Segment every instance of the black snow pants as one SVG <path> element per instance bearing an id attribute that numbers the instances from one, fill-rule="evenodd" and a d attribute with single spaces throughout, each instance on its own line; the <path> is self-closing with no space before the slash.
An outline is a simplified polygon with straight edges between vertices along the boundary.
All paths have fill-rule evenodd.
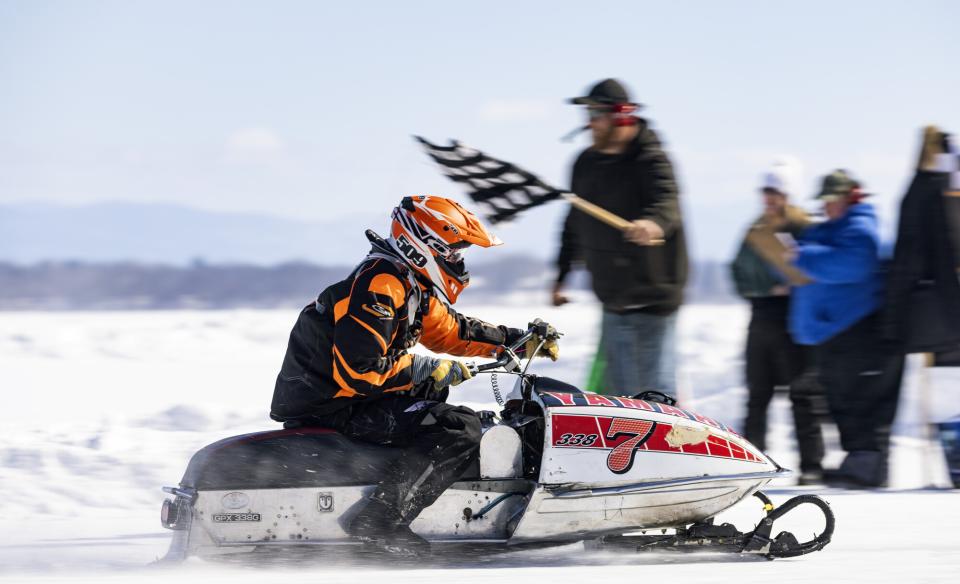
<path id="1" fill-rule="evenodd" d="M 477 458 L 482 434 L 480 421 L 477 415 L 467 407 L 450 405 L 444 402 L 405 396 L 391 396 L 374 401 L 357 404 L 323 417 L 311 419 L 309 424 L 325 426 L 338 431 L 352 439 L 397 447 L 397 453 L 386 474 L 378 484 L 372 498 L 384 503 L 399 517 L 401 524 L 408 525 L 425 508 L 432 504 L 448 486 L 456 482 Z"/>
<path id="2" fill-rule="evenodd" d="M 851 327 L 818 346 L 821 382 L 824 386 L 832 416 L 838 427 L 842 448 L 849 453 L 860 451 L 880 452 L 884 466 L 889 447 L 890 430 L 896 414 L 904 366 L 904 355 L 883 345 L 878 331 L 876 314 L 864 318 Z"/>
<path id="3" fill-rule="evenodd" d="M 776 298 L 777 304 L 767 302 L 761 305 L 755 302 L 748 331 L 746 354 L 746 377 L 748 389 L 748 402 L 744 432 L 746 439 L 762 450 L 766 448 L 767 412 L 776 386 L 788 386 L 800 459 L 800 472 L 819 471 L 824 453 L 824 446 L 820 424 L 824 400 L 823 391 L 817 380 L 813 352 L 793 342 L 787 329 L 787 298 Z"/>

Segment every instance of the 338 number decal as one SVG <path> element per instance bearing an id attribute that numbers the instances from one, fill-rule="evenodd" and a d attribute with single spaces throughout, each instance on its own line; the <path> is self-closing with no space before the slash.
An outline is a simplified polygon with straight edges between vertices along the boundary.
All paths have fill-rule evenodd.
<path id="1" fill-rule="evenodd" d="M 560 436 L 559 439 L 555 440 L 554 445 L 559 446 L 580 446 L 589 447 L 594 445 L 599 438 L 598 434 L 581 434 L 565 433 Z"/>

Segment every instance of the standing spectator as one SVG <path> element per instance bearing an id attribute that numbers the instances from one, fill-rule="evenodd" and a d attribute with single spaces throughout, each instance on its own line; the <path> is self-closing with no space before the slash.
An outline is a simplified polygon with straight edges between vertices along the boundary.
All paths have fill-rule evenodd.
<path id="1" fill-rule="evenodd" d="M 791 332 L 797 343 L 816 346 L 818 366 L 832 416 L 838 427 L 842 447 L 847 453 L 839 469 L 826 471 L 823 476 L 829 485 L 850 487 L 877 487 L 886 484 L 890 428 L 895 415 L 903 368 L 903 356 L 890 351 L 880 339 L 878 312 L 883 294 L 883 281 L 878 254 L 879 239 L 876 215 L 872 206 L 864 202 L 860 186 L 841 169 L 824 177 L 818 197 L 822 201 L 827 220 L 804 231 L 793 259 L 796 266 L 807 274 L 814 282 L 794 289 L 790 317 Z"/>
<path id="2" fill-rule="evenodd" d="M 951 153 L 949 137 L 934 126 L 928 126 L 924 131 L 920 155 L 915 175 L 901 204 L 897 242 L 888 282 L 887 305 L 884 314 L 884 337 L 902 344 L 905 353 L 935 352 L 960 349 L 960 281 L 957 274 L 960 269 L 960 247 L 951 242 L 951 233 L 956 238 L 956 226 L 952 225 L 948 194 L 951 190 L 951 172 L 957 169 L 957 153 Z"/>
<path id="3" fill-rule="evenodd" d="M 762 450 L 766 449 L 767 411 L 776 386 L 789 386 L 800 459 L 800 484 L 812 484 L 822 481 L 823 438 L 814 405 L 820 393 L 813 366 L 810 351 L 794 343 L 789 334 L 787 324 L 791 290 L 787 278 L 764 260 L 745 237 L 731 267 L 732 275 L 738 294 L 751 303 L 751 314 L 746 347 L 746 378 L 748 390 L 748 402 L 744 433 L 748 440 Z M 764 213 L 751 225 L 750 230 L 768 230 L 775 233 L 787 233 L 796 238 L 810 223 L 802 209 L 789 205 L 784 166 L 779 165 L 763 176 L 762 190 Z"/>
<path id="4" fill-rule="evenodd" d="M 682 302 L 687 275 L 687 254 L 677 186 L 672 166 L 648 121 L 632 114 L 641 106 L 632 102 L 625 87 L 618 80 L 606 79 L 592 87 L 587 96 L 571 99 L 574 104 L 586 106 L 593 143 L 575 161 L 572 174 L 572 192 L 632 222 L 631 227 L 623 233 L 572 207 L 565 221 L 558 260 L 558 275 L 553 291 L 553 304 L 560 305 L 567 301 L 561 289 L 575 257 L 583 260 L 592 277 L 593 290 L 603 305 L 601 340 L 606 359 L 606 394 L 631 395 L 650 389 L 676 393 L 676 358 L 675 335 L 677 311 Z"/>

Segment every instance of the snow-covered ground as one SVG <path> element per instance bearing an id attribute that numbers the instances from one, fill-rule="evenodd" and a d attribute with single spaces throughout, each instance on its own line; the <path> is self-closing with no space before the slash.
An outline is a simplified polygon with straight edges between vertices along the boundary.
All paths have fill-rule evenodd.
<path id="1" fill-rule="evenodd" d="M 752 581 L 952 581 L 960 568 L 960 498 L 953 492 L 921 488 L 944 483 L 942 462 L 923 439 L 924 406 L 941 418 L 960 414 L 960 393 L 949 379 L 934 379 L 931 400 L 921 399 L 924 374 L 912 360 L 897 423 L 891 489 L 876 493 L 825 491 L 839 518 L 835 540 L 824 552 L 790 561 L 748 562 L 706 556 L 626 557 L 583 551 L 578 547 L 512 554 L 494 561 L 447 562 L 429 569 L 343 566 L 331 560 L 264 570 L 192 561 L 180 568 L 161 570 L 144 566 L 165 552 L 170 533 L 159 526 L 160 486 L 176 484 L 192 451 L 228 435 L 277 427 L 267 416 L 273 383 L 297 310 L 241 311 L 183 312 L 0 313 L 0 525 L 0 581 L 261 581 L 308 577 L 329 582 L 454 580 L 494 582 L 536 578 L 557 582 L 581 582 L 586 579 L 660 577 L 703 582 Z M 743 411 L 742 350 L 748 313 L 745 307 L 692 305 L 683 309 L 680 322 L 681 395 L 687 407 L 738 426 Z M 585 301 L 558 309 L 545 307 L 540 297 L 516 296 L 495 305 L 463 305 L 462 311 L 499 323 L 521 326 L 538 315 L 565 331 L 560 362 L 536 365 L 542 372 L 578 383 L 583 381 L 596 343 L 598 307 Z M 795 465 L 787 399 L 777 398 L 771 411 L 771 454 L 785 466 Z M 455 400 L 479 408 L 494 409 L 487 379 L 477 379 L 454 389 Z M 786 498 L 797 488 L 779 484 L 772 490 L 776 498 Z M 734 513 L 749 526 L 749 509 Z"/>

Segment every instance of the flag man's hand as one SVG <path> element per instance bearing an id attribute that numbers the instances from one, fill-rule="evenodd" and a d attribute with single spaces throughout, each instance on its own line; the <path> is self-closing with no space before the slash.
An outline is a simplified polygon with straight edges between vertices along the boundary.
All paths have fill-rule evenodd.
<path id="1" fill-rule="evenodd" d="M 662 242 L 664 235 L 663 229 L 659 225 L 653 221 L 645 219 L 640 219 L 632 222 L 630 226 L 624 231 L 624 238 L 633 243 L 644 246 L 651 245 L 655 245 Z"/>

